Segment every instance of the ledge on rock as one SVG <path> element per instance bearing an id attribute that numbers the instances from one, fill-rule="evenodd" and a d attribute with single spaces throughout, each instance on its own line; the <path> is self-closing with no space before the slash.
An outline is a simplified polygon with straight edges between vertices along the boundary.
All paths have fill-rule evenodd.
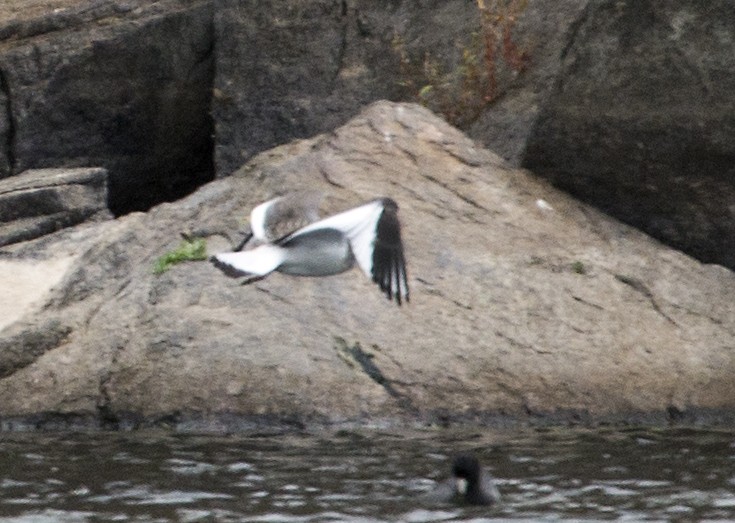
<path id="1" fill-rule="evenodd" d="M 18 176 L 0 180 L 0 246 L 31 239 L 86 221 L 105 219 L 111 217 L 107 207 L 107 170 L 100 168 L 80 168 L 78 169 L 49 169 L 29 170 Z"/>

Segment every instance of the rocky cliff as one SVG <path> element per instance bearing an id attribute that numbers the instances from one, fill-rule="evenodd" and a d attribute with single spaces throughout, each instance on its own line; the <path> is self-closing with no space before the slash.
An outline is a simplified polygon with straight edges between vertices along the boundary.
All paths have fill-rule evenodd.
<path id="1" fill-rule="evenodd" d="M 540 113 L 527 144 L 522 164 L 578 197 L 661 240 L 704 261 L 735 268 L 735 136 L 735 110 L 732 95 L 735 84 L 735 36 L 732 3 L 724 1 L 701 2 L 689 1 L 672 3 L 648 0 L 640 2 L 590 2 L 576 23 L 562 55 L 562 64 L 554 87 Z"/>
<path id="2" fill-rule="evenodd" d="M 482 22 L 475 3 L 461 0 L 265 2 L 225 0 L 5 0 L 0 6 L 0 242 L 0 279 L 0 416 L 4 423 L 88 423 L 111 427 L 149 423 L 346 422 L 519 419 L 720 419 L 731 415 L 735 399 L 732 383 L 734 335 L 733 273 L 717 264 L 733 268 L 734 219 L 731 140 L 732 14 L 726 3 L 589 0 L 531 2 Z M 152 273 L 155 260 L 177 246 L 181 232 L 203 235 L 212 251 L 229 246 L 254 203 L 293 187 L 325 191 L 325 211 L 337 211 L 382 194 L 400 202 L 413 302 L 399 310 L 356 271 L 326 279 L 300 279 L 277 275 L 243 288 L 205 262 L 184 263 L 158 276 Z M 360 110 L 378 98 L 431 100 L 443 81 L 472 78 L 483 66 L 483 31 L 494 31 L 498 89 L 492 104 L 460 121 L 475 141 L 419 106 L 382 102 Z M 552 188 L 556 185 L 699 259 L 675 251 Z M 202 186 L 187 199 L 135 212 L 186 194 Z M 484 93 L 460 90 L 472 106 Z M 458 116 L 450 105 L 444 119 Z"/>
<path id="3" fill-rule="evenodd" d="M 115 214 L 149 208 L 152 204 L 182 196 L 213 176 L 210 105 L 214 70 L 212 2 L 192 0 L 134 1 L 7 0 L 0 7 L 0 177 L 19 174 L 28 169 L 51 167 L 105 167 L 109 172 L 109 206 Z"/>
<path id="4" fill-rule="evenodd" d="M 181 197 L 208 180 L 230 174 L 254 154 L 279 144 L 331 130 L 377 99 L 417 100 L 446 82 L 455 84 L 455 102 L 435 104 L 476 138 L 516 165 L 523 165 L 587 202 L 704 261 L 735 268 L 731 246 L 735 241 L 732 129 L 733 12 L 727 1 L 666 3 L 656 0 L 567 0 L 552 2 L 486 2 L 490 10 L 483 23 L 476 3 L 463 0 L 395 1 L 334 0 L 257 2 L 236 0 L 7 0 L 0 5 L 0 178 L 40 167 L 105 167 L 109 172 L 109 206 L 117 215 Z M 477 42 L 491 41 L 492 68 L 499 85 L 486 109 L 458 116 L 456 105 L 481 103 L 485 94 L 463 81 L 486 73 L 487 49 Z"/>

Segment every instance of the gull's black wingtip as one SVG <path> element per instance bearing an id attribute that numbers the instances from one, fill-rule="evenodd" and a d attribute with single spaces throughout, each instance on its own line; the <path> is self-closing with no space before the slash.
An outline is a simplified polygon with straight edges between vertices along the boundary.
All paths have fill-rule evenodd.
<path id="1" fill-rule="evenodd" d="M 243 271 L 241 271 L 222 261 L 217 258 L 215 254 L 208 259 L 214 266 L 220 270 L 226 275 L 233 278 L 241 278 L 250 274 Z"/>
<path id="2" fill-rule="evenodd" d="M 372 266 L 373 281 L 377 284 L 390 301 L 394 301 L 400 306 L 409 303 L 409 291 L 407 279 L 406 267 L 401 236 L 401 227 L 398 218 L 398 204 L 390 198 L 384 197 L 379 199 L 383 208 L 380 216 L 376 224 L 375 239 L 373 247 Z"/>

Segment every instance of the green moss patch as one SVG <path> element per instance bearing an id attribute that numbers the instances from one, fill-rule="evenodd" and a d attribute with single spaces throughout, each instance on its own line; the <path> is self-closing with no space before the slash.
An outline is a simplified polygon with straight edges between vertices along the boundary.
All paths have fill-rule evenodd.
<path id="1" fill-rule="evenodd" d="M 153 273 L 157 275 L 163 274 L 173 265 L 186 261 L 199 261 L 207 259 L 206 244 L 205 238 L 191 238 L 183 240 L 176 249 L 165 254 L 156 260 L 153 267 Z"/>

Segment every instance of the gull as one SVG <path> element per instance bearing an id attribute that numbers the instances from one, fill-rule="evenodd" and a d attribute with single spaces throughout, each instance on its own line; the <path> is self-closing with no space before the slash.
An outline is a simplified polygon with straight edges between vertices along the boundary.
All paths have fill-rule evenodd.
<path id="1" fill-rule="evenodd" d="M 246 276 L 245 284 L 262 279 L 274 271 L 297 276 L 327 276 L 345 272 L 357 264 L 368 277 L 379 286 L 389 300 L 395 300 L 398 305 L 409 301 L 409 291 L 396 201 L 383 197 L 326 218 L 319 219 L 317 209 L 321 198 L 312 193 L 293 193 L 261 203 L 250 212 L 250 231 L 234 251 L 215 254 L 210 261 L 230 276 Z M 252 240 L 259 245 L 241 251 Z"/>

